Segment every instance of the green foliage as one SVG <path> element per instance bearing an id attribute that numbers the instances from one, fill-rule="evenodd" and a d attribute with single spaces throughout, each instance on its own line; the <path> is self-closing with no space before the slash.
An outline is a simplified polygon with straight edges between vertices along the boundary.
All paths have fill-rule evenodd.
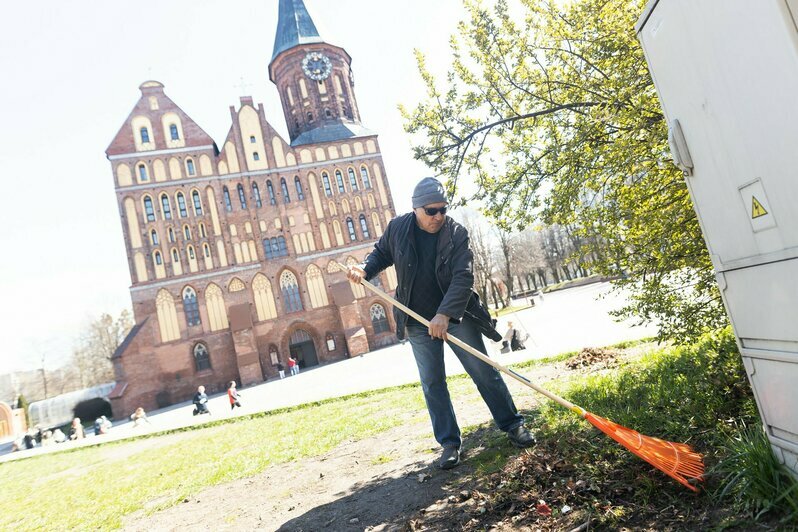
<path id="1" fill-rule="evenodd" d="M 794 522 L 798 517 L 798 483 L 775 457 L 761 424 L 757 423 L 751 426 L 745 426 L 737 433 L 730 435 L 724 449 L 725 457 L 713 471 L 723 477 L 722 484 L 724 488 L 718 495 L 719 500 L 728 499 L 737 504 L 758 519 L 770 512 L 780 515 L 783 523 Z"/>
<path id="2" fill-rule="evenodd" d="M 777 461 L 763 432 L 753 398 L 731 330 L 727 329 L 703 336 L 697 344 L 653 352 L 614 373 L 576 379 L 556 386 L 565 397 L 592 412 L 643 433 L 669 440 L 688 442 L 704 455 L 708 468 L 706 488 L 712 499 L 730 503 L 756 519 L 772 513 L 786 523 L 798 518 L 798 484 Z M 628 483 L 635 486 L 639 498 L 667 496 L 654 476 L 639 474 L 648 467 L 610 439 L 599 435 L 591 427 L 555 405 L 547 404 L 540 409 L 543 422 L 542 438 L 561 442 L 567 460 L 578 463 L 599 483 L 604 482 L 611 470 L 629 477 Z M 678 494 L 682 489 L 675 485 L 672 494 Z"/>
<path id="3" fill-rule="evenodd" d="M 565 392 L 568 399 L 594 413 L 641 432 L 672 440 L 686 440 L 703 431 L 715 431 L 722 420 L 741 419 L 753 420 L 757 416 L 751 391 L 730 328 L 706 336 L 694 345 L 670 348 L 643 356 L 640 360 L 614 373 L 592 376 L 581 380 Z M 543 410 L 555 419 L 562 419 L 561 411 L 548 404 Z"/>
<path id="4" fill-rule="evenodd" d="M 448 179 L 448 190 L 455 203 L 482 200 L 486 213 L 505 227 L 523 228 L 538 221 L 575 227 L 583 246 L 582 254 L 594 258 L 586 267 L 599 274 L 620 277 L 616 284 L 633 290 L 632 301 L 619 314 L 659 322 L 662 336 L 686 342 L 727 323 L 706 249 L 683 177 L 668 160 L 667 129 L 646 63 L 633 29 L 644 0 L 575 0 L 568 2 L 536 0 L 497 0 L 490 10 L 477 0 L 465 0 L 468 19 L 460 24 L 458 35 L 451 39 L 452 65 L 442 91 L 426 67 L 423 55 L 417 52 L 419 69 L 427 89 L 427 97 L 412 110 L 402 109 L 407 131 L 416 137 L 415 156 Z M 473 179 L 477 188 L 473 194 L 459 195 L 463 175 Z"/>

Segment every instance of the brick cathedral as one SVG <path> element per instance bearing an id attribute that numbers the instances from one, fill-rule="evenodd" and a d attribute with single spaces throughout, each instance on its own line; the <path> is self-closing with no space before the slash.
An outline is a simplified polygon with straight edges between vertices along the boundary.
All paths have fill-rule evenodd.
<path id="1" fill-rule="evenodd" d="M 274 51 L 268 67 L 270 80 L 277 86 L 291 142 L 284 140 L 266 120 L 262 105 L 255 106 L 251 97 L 241 97 L 239 107 L 230 106 L 231 127 L 221 149 L 166 93 L 158 81 L 143 82 L 139 100 L 106 151 L 112 168 L 132 282 L 130 289 L 136 325 L 113 356 L 117 384 L 110 397 L 116 418 L 127 416 L 137 407 L 153 409 L 189 399 L 201 383 L 212 392 L 223 390 L 231 379 L 245 385 L 261 382 L 277 374 L 277 365 L 293 354 L 303 368 L 355 356 L 395 341 L 393 317 L 384 304 L 347 281 L 335 263 L 360 263 L 395 213 L 376 133 L 363 127 L 355 95 L 350 55 L 342 48 L 322 40 L 302 0 L 280 0 Z M 391 268 L 378 280 L 386 290 L 396 289 L 396 275 Z"/>

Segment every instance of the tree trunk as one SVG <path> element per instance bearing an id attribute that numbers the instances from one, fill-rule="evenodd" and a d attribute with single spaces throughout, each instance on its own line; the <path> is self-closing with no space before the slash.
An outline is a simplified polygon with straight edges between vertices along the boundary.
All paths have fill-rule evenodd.
<path id="1" fill-rule="evenodd" d="M 566 279 L 570 281 L 573 280 L 572 276 L 566 264 L 563 264 L 562 266 Z"/>
<path id="2" fill-rule="evenodd" d="M 537 270 L 537 274 L 541 282 L 541 286 L 542 288 L 547 286 L 548 284 L 546 276 L 546 272 L 544 268 L 538 268 Z"/>
<path id="3" fill-rule="evenodd" d="M 494 307 L 498 310 L 500 307 L 499 303 L 497 299 L 497 292 L 495 284 L 491 281 L 490 282 L 491 296 L 492 296 Z"/>

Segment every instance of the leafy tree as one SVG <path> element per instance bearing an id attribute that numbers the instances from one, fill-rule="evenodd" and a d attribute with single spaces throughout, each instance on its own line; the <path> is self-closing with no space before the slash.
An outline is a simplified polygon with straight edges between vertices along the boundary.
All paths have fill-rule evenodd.
<path id="1" fill-rule="evenodd" d="M 708 253 L 682 176 L 668 160 L 667 128 L 643 54 L 632 28 L 643 7 L 644 0 L 573 0 L 569 2 L 537 0 L 498 1 L 489 9 L 477 0 L 465 0 L 468 17 L 451 40 L 452 64 L 442 91 L 426 67 L 423 54 L 417 52 L 418 67 L 426 85 L 427 97 L 412 110 L 402 108 L 407 131 L 415 136 L 414 155 L 447 179 L 448 192 L 456 204 L 482 200 L 485 212 L 505 227 L 523 228 L 537 221 L 568 227 L 574 239 L 578 239 L 585 268 L 601 274 L 622 277 L 615 286 L 631 289 L 631 303 L 618 314 L 659 322 L 661 335 L 686 340 L 726 322 Z M 474 194 L 458 195 L 463 175 L 475 182 Z"/>
<path id="2" fill-rule="evenodd" d="M 133 320 L 129 310 L 123 310 L 118 318 L 114 318 L 110 315 L 105 313 L 95 320 L 89 323 L 84 331 L 78 344 L 73 350 L 73 363 L 81 383 L 82 387 L 92 386 L 113 380 L 114 376 L 111 359 L 115 351 L 125 338 L 133 325 Z"/>

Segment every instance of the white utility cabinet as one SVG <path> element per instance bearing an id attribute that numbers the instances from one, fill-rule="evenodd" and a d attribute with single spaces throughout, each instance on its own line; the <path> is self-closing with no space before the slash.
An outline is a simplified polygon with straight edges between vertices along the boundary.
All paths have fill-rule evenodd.
<path id="1" fill-rule="evenodd" d="M 673 158 L 683 171 L 711 257 L 717 278 L 766 430 L 776 456 L 798 474 L 798 0 L 650 0 L 636 27 L 669 127 L 669 137 Z"/>

